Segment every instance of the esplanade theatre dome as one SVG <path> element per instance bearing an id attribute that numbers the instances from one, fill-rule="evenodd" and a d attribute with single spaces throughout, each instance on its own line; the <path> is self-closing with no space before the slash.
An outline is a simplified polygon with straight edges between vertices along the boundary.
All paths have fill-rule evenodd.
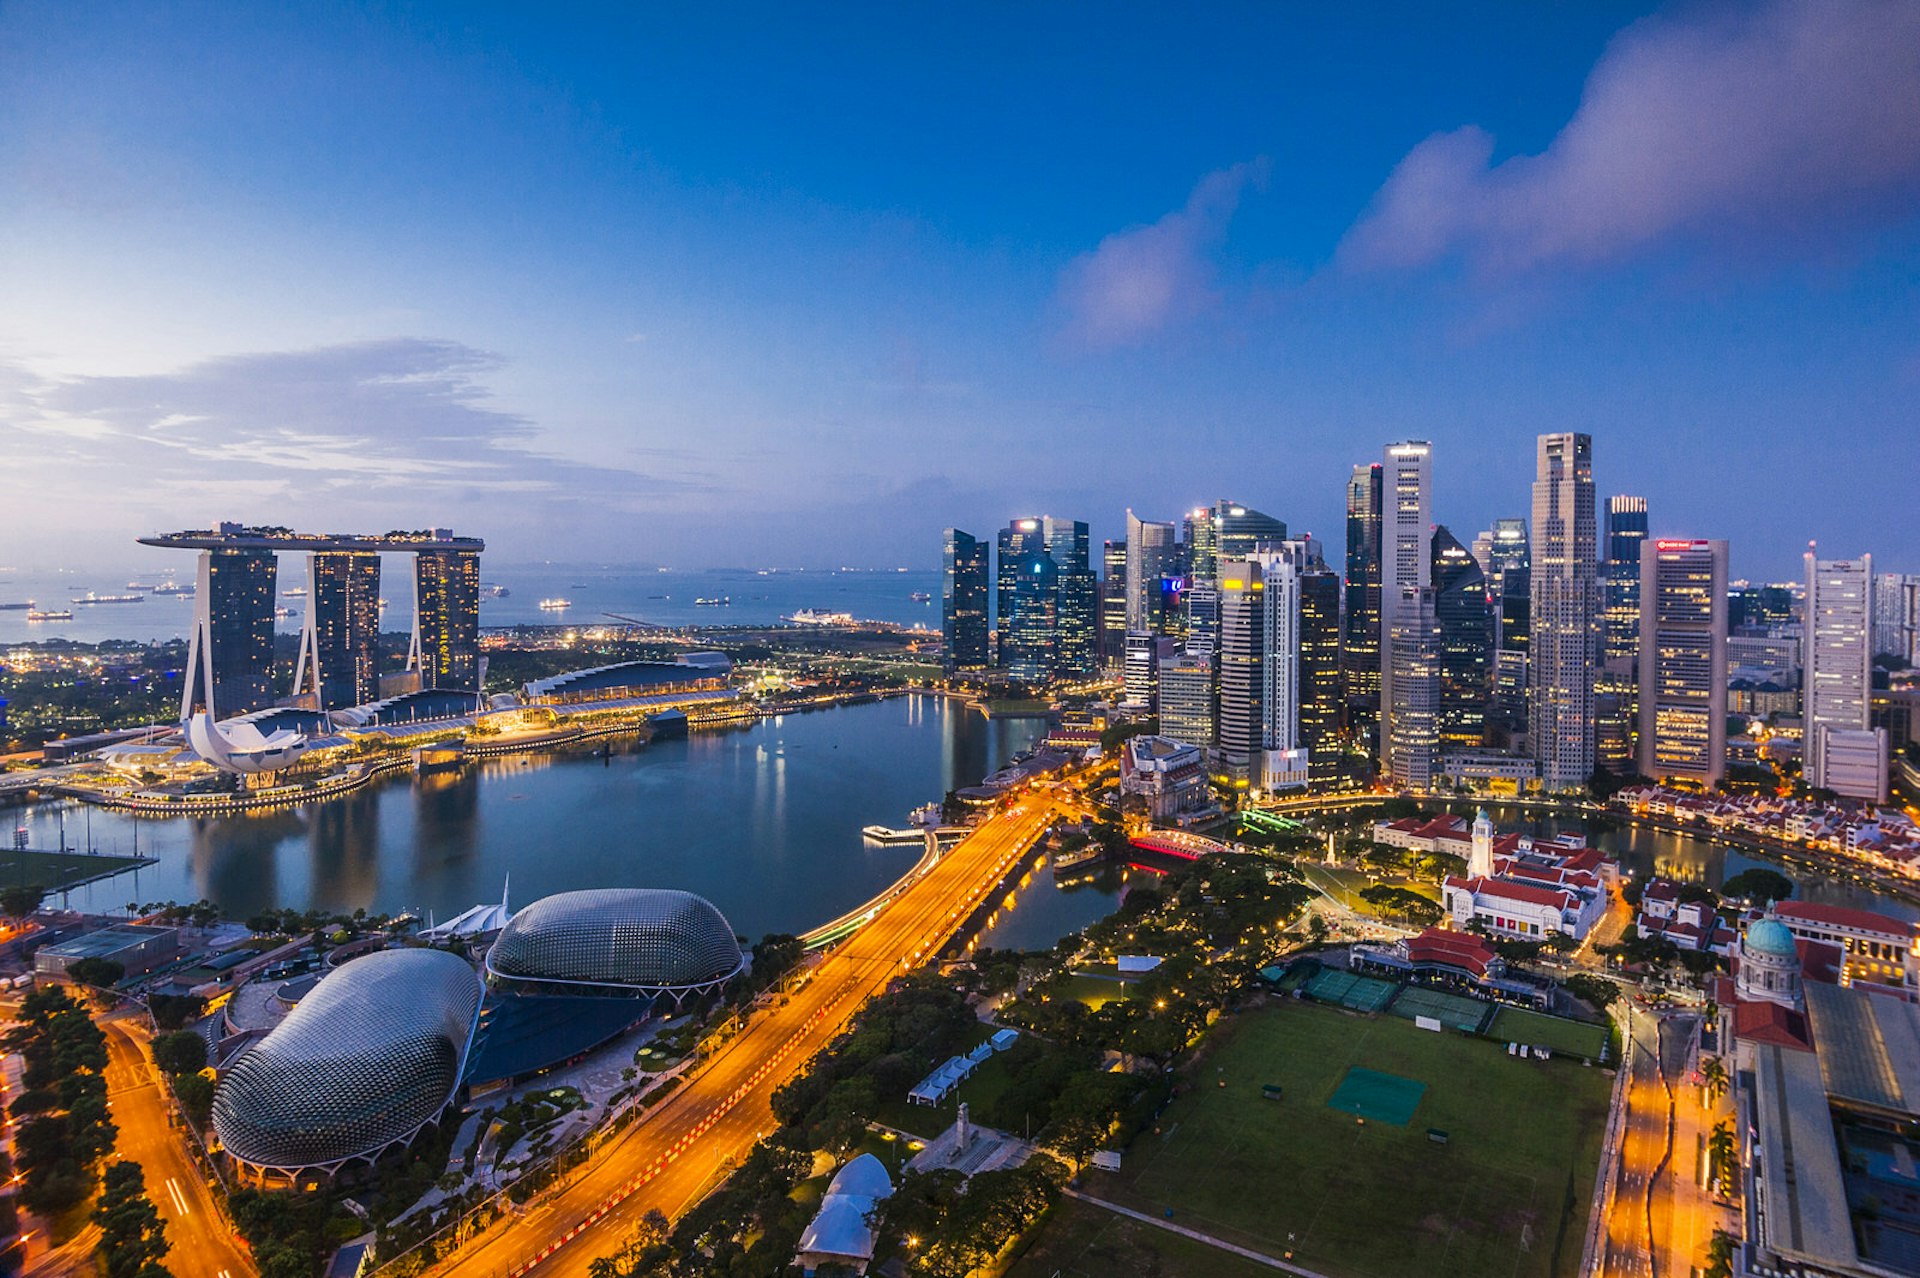
<path id="1" fill-rule="evenodd" d="M 333 1171 L 356 1159 L 372 1160 L 387 1148 L 408 1141 L 447 1107 L 460 1085 L 482 1005 L 482 985 L 469 963 L 443 950 L 387 950 L 354 959 L 324 978 L 277 1027 L 244 1053 L 222 1074 L 212 1105 L 212 1122 L 228 1155 L 261 1173 L 295 1174 L 308 1170 Z"/>
<path id="2" fill-rule="evenodd" d="M 745 961 L 730 924 L 716 907 L 701 897 L 681 890 L 600 889 L 559 893 L 534 902 L 512 917 L 487 955 L 486 968 L 496 982 L 542 986 L 576 986 L 588 990 L 683 995 L 717 988 L 744 969 Z"/>

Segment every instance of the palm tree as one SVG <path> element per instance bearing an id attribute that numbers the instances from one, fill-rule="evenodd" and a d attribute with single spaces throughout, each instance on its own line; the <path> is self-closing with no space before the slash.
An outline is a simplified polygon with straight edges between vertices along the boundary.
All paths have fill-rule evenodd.
<path id="1" fill-rule="evenodd" d="M 1715 1103 L 1728 1087 L 1729 1079 L 1723 1061 L 1718 1057 L 1709 1056 L 1702 1059 L 1700 1071 L 1707 1093 L 1709 1103 Z"/>

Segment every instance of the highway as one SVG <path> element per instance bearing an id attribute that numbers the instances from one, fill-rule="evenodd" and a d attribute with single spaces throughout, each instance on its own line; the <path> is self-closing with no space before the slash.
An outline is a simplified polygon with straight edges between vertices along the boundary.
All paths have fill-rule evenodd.
<path id="1" fill-rule="evenodd" d="M 1611 1214 L 1605 1222 L 1605 1253 L 1601 1272 L 1608 1278 L 1688 1278 L 1711 1233 L 1697 1235 L 1703 1216 L 1689 1197 L 1681 1200 L 1682 1211 L 1676 1211 L 1675 1166 L 1681 1163 L 1690 1173 L 1695 1165 L 1692 1150 L 1676 1148 L 1674 1119 L 1678 1104 L 1692 1104 L 1682 1077 L 1697 1019 L 1689 1016 L 1663 1017 L 1636 1009 L 1629 1017 L 1627 1115 L 1621 1138 Z"/>
<path id="2" fill-rule="evenodd" d="M 147 1192 L 165 1225 L 170 1250 L 162 1263 L 175 1278 L 252 1278 L 256 1271 L 245 1249 L 234 1240 L 214 1206 L 211 1193 L 185 1144 L 192 1137 L 170 1126 L 168 1100 L 162 1093 L 157 1073 L 147 1057 L 145 1026 L 110 1016 L 99 1021 L 106 1035 L 109 1055 L 107 1074 L 109 1098 L 118 1132 L 115 1157 L 138 1162 L 144 1171 Z"/>
<path id="3" fill-rule="evenodd" d="M 879 912 L 871 923 L 820 959 L 807 982 L 781 1002 L 758 1013 L 705 1067 L 642 1121 L 611 1141 L 575 1180 L 534 1204 L 526 1217 L 504 1219 L 429 1272 L 440 1278 L 514 1278 L 531 1271 L 555 1278 L 585 1278 L 590 1261 L 623 1245 L 637 1219 L 654 1208 L 675 1219 L 695 1203 L 774 1125 L 770 1095 L 845 1030 L 861 1007 L 891 982 L 936 952 L 1022 861 L 1062 808 L 1054 797 L 1039 793 L 982 826 Z"/>

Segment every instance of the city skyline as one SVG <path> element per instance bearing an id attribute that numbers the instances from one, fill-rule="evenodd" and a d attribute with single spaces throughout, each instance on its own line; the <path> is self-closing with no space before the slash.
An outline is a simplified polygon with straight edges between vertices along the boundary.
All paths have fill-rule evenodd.
<path id="1" fill-rule="evenodd" d="M 1124 509 L 1162 520 L 1225 492 L 1333 545 L 1346 475 L 1391 438 L 1434 442 L 1434 519 L 1463 534 L 1525 511 L 1529 443 L 1542 430 L 1593 436 L 1597 491 L 1646 497 L 1654 535 L 1727 537 L 1736 578 L 1793 581 L 1804 542 L 1859 548 L 1897 572 L 1920 566 L 1920 533 L 1897 520 L 1900 448 L 1920 373 L 1912 291 L 1920 126 L 1886 107 L 1920 84 L 1920 18 L 1903 6 L 1776 4 L 1548 12 L 1395 10 L 1393 21 L 1221 9 L 1178 20 L 1117 13 L 1099 30 L 1041 14 L 1011 43 L 965 17 L 869 13 L 857 37 L 783 13 L 718 32 L 693 18 L 603 13 L 540 21 L 425 6 L 404 14 L 227 15 L 189 7 L 10 6 L 0 24 L 0 165 L 17 197 L 0 216 L 0 441 L 10 454 L 8 567 L 126 566 L 128 541 L 194 513 L 255 523 L 384 526 L 399 508 L 439 525 L 494 528 L 501 563 L 573 558 L 580 505 L 642 563 L 930 567 L 941 527 L 989 526 L 1022 510 L 1087 521 L 1096 542 L 1119 537 Z M 1678 152 L 1635 143 L 1662 129 Z"/>

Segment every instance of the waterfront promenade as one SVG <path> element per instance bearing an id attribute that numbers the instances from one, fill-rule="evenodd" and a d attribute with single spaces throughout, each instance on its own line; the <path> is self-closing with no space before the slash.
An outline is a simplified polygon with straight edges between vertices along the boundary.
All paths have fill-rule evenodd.
<path id="1" fill-rule="evenodd" d="M 509 1218 L 484 1231 L 430 1273 L 447 1278 L 514 1278 L 530 1272 L 584 1278 L 591 1260 L 620 1246 L 644 1213 L 657 1209 L 674 1219 L 694 1204 L 775 1125 L 770 1096 L 847 1028 L 858 1011 L 892 982 L 938 952 L 972 914 L 1019 867 L 1048 827 L 1067 810 L 1065 798 L 1044 790 L 1017 802 L 985 824 L 879 910 L 869 924 L 820 958 L 800 989 L 756 1015 L 705 1066 L 643 1119 L 596 1153 L 586 1172 L 532 1205 L 528 1222 Z"/>

